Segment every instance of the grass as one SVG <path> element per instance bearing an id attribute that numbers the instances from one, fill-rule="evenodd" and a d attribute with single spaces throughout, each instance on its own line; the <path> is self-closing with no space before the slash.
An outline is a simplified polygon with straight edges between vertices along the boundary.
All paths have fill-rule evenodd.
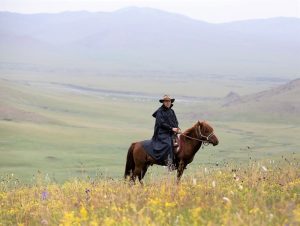
<path id="1" fill-rule="evenodd" d="M 112 177 L 122 178 L 127 150 L 131 142 L 147 139 L 152 137 L 154 121 L 151 115 L 160 104 L 149 100 L 143 102 L 125 98 L 116 98 L 99 96 L 95 93 L 81 93 L 62 89 L 48 83 L 44 85 L 32 83 L 19 83 L 12 80 L 2 80 L 0 85 L 1 91 L 1 107 L 8 108 L 14 108 L 27 112 L 34 112 L 33 117 L 13 110 L 9 116 L 10 120 L 0 120 L 0 151 L 1 155 L 0 162 L 1 175 L 14 173 L 27 183 L 32 181 L 34 174 L 39 170 L 58 182 L 62 182 L 71 177 L 93 176 L 100 172 Z M 207 119 L 213 126 L 221 144 L 216 147 L 208 147 L 198 152 L 191 166 L 202 164 L 210 165 L 226 161 L 237 162 L 246 162 L 250 157 L 254 159 L 279 158 L 283 155 L 292 155 L 293 152 L 299 158 L 299 146 L 298 135 L 300 131 L 300 127 L 296 124 L 275 121 L 269 122 L 251 121 L 228 120 L 221 121 L 204 115 L 205 109 L 212 108 L 218 109 L 209 100 L 198 103 L 175 102 L 175 108 L 182 130 L 186 129 L 193 125 L 198 119 Z M 163 170 L 153 168 L 155 172 Z M 43 82 L 48 79 L 40 77 Z M 75 76 L 76 83 L 82 82 L 82 80 L 77 81 Z M 32 81 L 38 81 L 35 77 Z M 101 80 L 94 83 L 97 85 Z M 22 79 L 13 78 L 18 81 Z"/>
<path id="2" fill-rule="evenodd" d="M 174 173 L 167 173 L 159 176 L 152 172 L 146 179 L 144 187 L 138 184 L 131 186 L 122 180 L 105 178 L 101 176 L 90 178 L 69 180 L 59 185 L 41 173 L 37 174 L 34 183 L 30 186 L 20 183 L 14 175 L 9 175 L 1 179 L 0 188 L 0 225 L 273 225 L 296 225 L 300 223 L 300 203 L 299 194 L 300 190 L 299 161 L 291 159 L 283 160 L 255 161 L 249 161 L 247 166 L 242 166 L 238 164 L 227 164 L 220 166 L 200 166 L 192 173 L 185 174 L 180 184 L 176 185 Z"/>
<path id="3" fill-rule="evenodd" d="M 71 83 L 67 77 L 37 77 L 26 75 L 27 80 L 18 76 L 12 76 L 7 80 L 0 80 L 0 171 L 0 225 L 242 225 L 300 225 L 300 185 L 299 174 L 300 144 L 298 137 L 300 130 L 299 124 L 292 120 L 277 120 L 265 115 L 266 120 L 261 120 L 261 115 L 241 114 L 234 114 L 226 120 L 207 114 L 207 109 L 221 111 L 216 103 L 210 100 L 195 103 L 175 102 L 175 108 L 182 130 L 187 129 L 200 119 L 206 119 L 214 128 L 221 144 L 215 147 L 209 146 L 199 150 L 194 159 L 185 172 L 181 182 L 178 186 L 175 181 L 175 173 L 169 173 L 161 166 L 151 166 L 145 178 L 145 186 L 136 185 L 132 186 L 122 180 L 127 150 L 131 142 L 148 139 L 152 136 L 154 121 L 151 115 L 160 105 L 156 102 L 131 98 L 120 98 L 108 97 L 91 92 L 76 92 L 53 85 L 49 82 Z M 175 95 L 185 94 L 190 86 L 190 96 L 201 96 L 210 91 L 215 90 L 211 97 L 221 96 L 231 89 L 232 83 L 220 81 L 212 85 L 206 81 L 190 80 L 183 86 L 181 80 L 175 81 L 169 78 L 159 79 L 152 81 L 143 77 L 133 83 L 117 76 L 108 80 L 105 76 L 95 80 L 72 75 L 72 82 L 78 85 L 128 91 L 133 90 L 158 95 L 159 90 L 176 90 Z M 259 91 L 264 85 L 258 86 L 247 82 L 235 84 L 240 92 Z"/>

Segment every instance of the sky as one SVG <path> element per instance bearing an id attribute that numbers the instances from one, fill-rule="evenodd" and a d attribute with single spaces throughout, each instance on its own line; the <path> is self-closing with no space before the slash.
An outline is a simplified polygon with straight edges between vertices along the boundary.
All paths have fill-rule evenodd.
<path id="1" fill-rule="evenodd" d="M 219 23 L 240 20 L 254 19 L 259 18 L 282 17 L 300 17 L 300 0 L 0 0 L 0 11 L 7 11 L 25 13 L 57 12 L 70 11 L 78 11 L 85 10 L 93 12 L 108 12 L 117 10 L 121 8 L 134 6 L 141 7 L 149 7 L 177 13 L 185 15 L 195 19 L 201 20 L 214 23 Z"/>

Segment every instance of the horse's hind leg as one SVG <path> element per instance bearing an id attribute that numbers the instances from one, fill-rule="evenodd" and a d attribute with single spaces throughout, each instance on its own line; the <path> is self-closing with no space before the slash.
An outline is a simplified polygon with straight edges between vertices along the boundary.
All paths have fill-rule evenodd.
<path id="1" fill-rule="evenodd" d="M 138 177 L 139 181 L 141 184 L 142 185 L 143 185 L 143 181 L 142 180 L 144 177 L 147 171 L 149 165 L 146 164 L 144 165 L 141 164 L 141 165 L 136 166 L 134 170 L 134 176 L 137 177 Z"/>
<path id="2" fill-rule="evenodd" d="M 140 183 L 143 184 L 142 181 L 143 178 L 146 172 L 148 167 L 147 160 L 147 155 L 141 144 L 142 143 L 136 143 L 134 151 L 134 158 L 135 166 L 133 170 L 133 177 L 135 180 L 137 176 L 138 178 Z"/>
<path id="3" fill-rule="evenodd" d="M 131 184 L 135 184 L 136 178 L 137 176 L 139 179 L 139 173 L 140 175 L 139 171 L 140 171 L 138 167 L 136 165 L 133 170 L 132 168 L 131 177 L 130 175 L 130 180 Z"/>
<path id="4" fill-rule="evenodd" d="M 133 184 L 135 184 L 135 180 L 136 178 L 134 174 L 134 171 L 132 171 L 130 177 L 130 182 L 131 186 Z"/>
<path id="5" fill-rule="evenodd" d="M 143 172 L 142 167 L 140 167 L 136 166 L 133 172 L 133 181 L 135 182 L 136 177 L 138 177 L 140 183 L 143 184 L 142 181 L 142 176 Z"/>

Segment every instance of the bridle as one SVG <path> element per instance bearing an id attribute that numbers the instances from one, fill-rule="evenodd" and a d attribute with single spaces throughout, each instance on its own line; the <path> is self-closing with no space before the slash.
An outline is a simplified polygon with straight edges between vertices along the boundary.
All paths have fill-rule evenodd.
<path id="1" fill-rule="evenodd" d="M 198 120 L 199 124 L 196 130 L 197 137 L 200 137 L 200 140 L 199 138 L 195 138 L 187 135 L 183 133 L 181 133 L 181 135 L 190 139 L 195 140 L 202 142 L 203 142 L 203 145 L 207 145 L 206 146 L 210 144 L 209 142 L 210 136 L 211 138 L 214 134 L 214 131 L 213 131 L 208 135 L 207 136 L 202 134 L 201 132 L 201 128 L 200 124 L 201 125 L 199 121 Z"/>

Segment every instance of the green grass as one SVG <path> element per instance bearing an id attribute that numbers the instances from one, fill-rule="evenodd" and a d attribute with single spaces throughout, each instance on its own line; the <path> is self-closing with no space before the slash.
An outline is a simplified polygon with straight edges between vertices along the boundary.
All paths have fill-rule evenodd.
<path id="1" fill-rule="evenodd" d="M 153 132 L 154 120 L 151 115 L 159 106 L 158 102 L 147 101 L 143 102 L 125 98 L 102 97 L 94 93 L 77 93 L 57 88 L 56 86 L 36 84 L 26 85 L 12 81 L 0 81 L 1 108 L 12 108 L 21 110 L 21 114 L 14 110 L 8 118 L 0 120 L 0 169 L 2 175 L 13 173 L 17 175 L 28 183 L 39 170 L 60 182 L 72 177 L 78 177 L 95 176 L 100 173 L 104 175 L 119 178 L 123 176 L 124 167 L 127 150 L 132 142 L 151 138 Z M 281 158 L 282 155 L 299 159 L 299 146 L 298 135 L 300 131 L 299 125 L 272 120 L 264 122 L 250 118 L 246 120 L 240 120 L 236 118 L 229 120 L 222 120 L 215 117 L 205 116 L 206 109 L 217 109 L 216 105 L 210 101 L 204 101 L 200 103 L 191 103 L 175 102 L 175 108 L 182 130 L 186 129 L 193 125 L 198 119 L 206 119 L 212 124 L 220 141 L 220 145 L 215 147 L 208 146 L 198 152 L 191 166 L 218 164 L 223 164 L 227 162 L 240 163 L 247 163 L 249 158 L 256 159 Z M 150 83 L 145 86 L 137 82 L 136 88 L 123 86 L 122 90 L 130 90 L 152 92 L 160 96 L 157 90 L 162 90 L 165 86 L 160 83 Z M 103 88 L 113 88 L 114 79 L 103 84 Z M 163 167 L 152 167 L 150 170 L 163 172 Z M 81 80 L 75 76 L 74 84 L 80 84 Z M 95 80 L 94 86 L 100 85 L 102 79 Z M 185 93 L 183 87 L 176 93 L 179 95 Z M 196 86 L 189 85 L 193 87 L 191 95 L 196 93 Z M 47 80 L 46 78 L 33 78 L 34 81 Z M 32 112 L 35 114 L 29 116 L 23 112 Z M 126 86 L 130 84 L 122 80 Z M 63 77 L 60 82 L 66 82 Z"/>

